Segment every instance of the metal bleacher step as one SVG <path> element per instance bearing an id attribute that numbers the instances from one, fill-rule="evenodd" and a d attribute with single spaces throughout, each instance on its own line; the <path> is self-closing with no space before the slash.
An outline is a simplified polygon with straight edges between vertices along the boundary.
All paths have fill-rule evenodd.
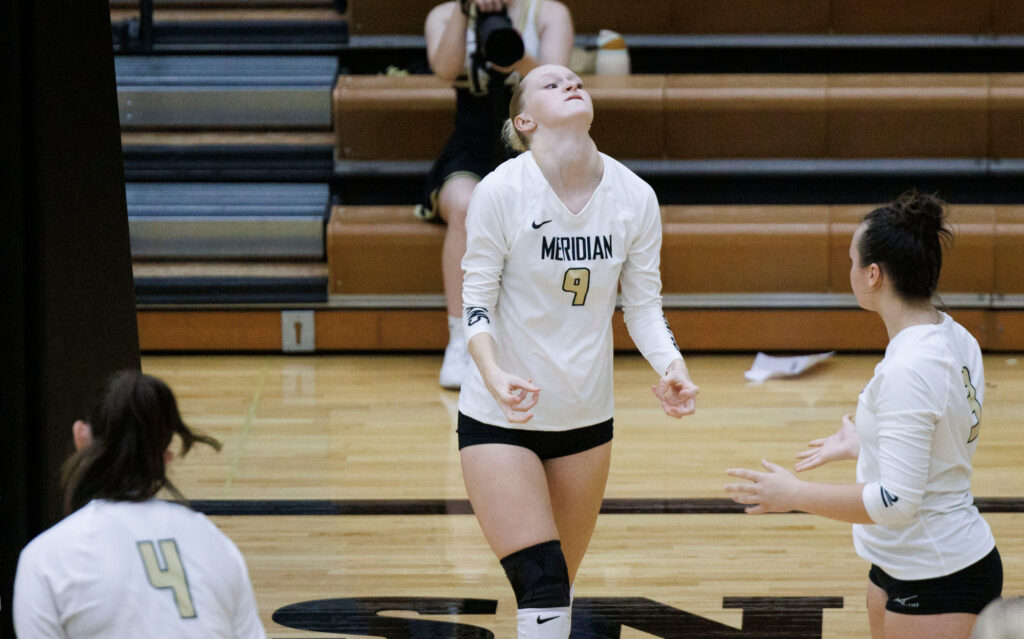
<path id="1" fill-rule="evenodd" d="M 337 59 L 332 56 L 115 56 L 115 65 L 121 130 L 173 128 L 286 128 L 331 129 L 331 95 L 337 73 Z"/>
<path id="2" fill-rule="evenodd" d="M 348 40 L 347 24 L 341 21 L 291 20 L 198 21 L 180 20 L 155 22 L 152 28 L 152 51 L 162 53 L 278 53 L 290 54 L 335 53 L 343 49 Z M 145 49 L 139 38 L 137 20 L 127 20 L 112 24 L 114 52 L 127 52 Z"/>
<path id="3" fill-rule="evenodd" d="M 329 187 L 324 184 L 229 183 L 128 183 L 125 188 L 133 259 L 188 260 L 323 260 L 325 256 L 325 226 L 328 213 Z"/>
<path id="4" fill-rule="evenodd" d="M 327 277 L 136 277 L 134 281 L 136 301 L 139 306 L 186 306 L 193 305 L 216 306 L 244 305 L 249 306 L 307 304 L 321 304 L 327 302 Z"/>
<path id="5" fill-rule="evenodd" d="M 329 182 L 333 173 L 334 145 L 258 144 L 125 144 L 123 148 L 126 181 L 166 181 L 225 182 L 232 181 L 289 182 Z"/>

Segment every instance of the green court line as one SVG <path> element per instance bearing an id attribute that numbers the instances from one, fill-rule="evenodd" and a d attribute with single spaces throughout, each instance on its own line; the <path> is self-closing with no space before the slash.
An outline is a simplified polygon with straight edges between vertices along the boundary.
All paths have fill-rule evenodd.
<path id="1" fill-rule="evenodd" d="M 225 484 L 222 493 L 225 498 L 228 496 L 234 480 L 238 473 L 242 454 L 249 436 L 255 415 L 258 409 L 261 397 L 268 375 L 270 360 L 269 356 L 265 360 L 256 389 L 249 403 L 246 416 L 238 444 L 229 467 Z"/>

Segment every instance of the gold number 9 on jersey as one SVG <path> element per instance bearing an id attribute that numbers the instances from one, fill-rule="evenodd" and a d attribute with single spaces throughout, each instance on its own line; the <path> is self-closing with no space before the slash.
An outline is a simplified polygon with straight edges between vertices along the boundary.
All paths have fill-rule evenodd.
<path id="1" fill-rule="evenodd" d="M 971 381 L 969 371 L 967 367 L 962 367 L 962 376 L 967 396 L 968 404 L 972 412 L 973 420 L 973 424 L 969 436 L 968 443 L 972 443 L 978 438 L 980 429 L 980 423 L 982 412 L 982 407 L 976 396 L 976 389 Z"/>
<path id="2" fill-rule="evenodd" d="M 137 544 L 150 584 L 155 588 L 160 589 L 167 588 L 172 590 L 179 613 L 182 618 L 195 618 L 196 614 L 184 569 L 176 543 L 174 539 L 159 540 L 159 548 L 164 560 L 162 569 L 153 543 L 149 541 L 141 541 Z"/>
<path id="3" fill-rule="evenodd" d="M 569 268 L 565 273 L 561 290 L 575 294 L 571 305 L 576 306 L 580 306 L 584 305 L 589 289 L 590 269 L 583 267 L 577 268 Z"/>

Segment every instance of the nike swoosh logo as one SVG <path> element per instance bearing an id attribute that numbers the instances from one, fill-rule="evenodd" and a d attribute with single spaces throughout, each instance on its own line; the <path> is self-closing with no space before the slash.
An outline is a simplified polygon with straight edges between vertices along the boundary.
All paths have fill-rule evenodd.
<path id="1" fill-rule="evenodd" d="M 544 225 L 554 220 L 545 220 L 545 221 L 538 223 L 535 221 L 532 222 L 531 225 L 533 229 L 538 229 L 542 227 Z"/>
<path id="2" fill-rule="evenodd" d="M 551 617 L 545 618 L 538 616 L 537 620 L 537 624 L 543 624 L 552 620 L 559 618 L 559 617 L 560 616 L 556 615 Z"/>

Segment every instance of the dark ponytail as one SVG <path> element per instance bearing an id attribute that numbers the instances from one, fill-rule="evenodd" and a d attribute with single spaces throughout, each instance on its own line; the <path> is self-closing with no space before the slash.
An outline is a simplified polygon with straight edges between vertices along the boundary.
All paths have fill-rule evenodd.
<path id="1" fill-rule="evenodd" d="M 912 190 L 904 193 L 896 200 L 869 213 L 863 220 L 864 228 L 858 247 L 862 268 L 876 262 L 892 281 L 896 292 L 906 300 L 929 300 L 935 294 L 941 269 L 943 245 L 951 243 L 953 236 L 946 222 L 945 204 L 937 197 Z"/>
<path id="2" fill-rule="evenodd" d="M 220 451 L 220 441 L 192 430 L 182 421 L 175 398 L 170 388 L 160 379 L 134 371 L 123 371 L 113 375 L 103 388 L 93 408 L 85 421 L 90 425 L 93 442 L 69 458 L 65 466 L 65 512 L 70 513 L 96 498 L 124 501 L 145 501 L 166 487 L 178 500 L 185 500 L 166 475 L 164 454 L 176 433 L 181 441 L 181 457 L 198 441 Z"/>

